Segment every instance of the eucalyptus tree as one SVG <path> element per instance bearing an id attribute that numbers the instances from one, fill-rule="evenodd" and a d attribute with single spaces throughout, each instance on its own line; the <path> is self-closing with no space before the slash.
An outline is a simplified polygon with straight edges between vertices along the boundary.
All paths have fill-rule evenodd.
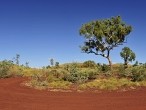
<path id="1" fill-rule="evenodd" d="M 124 47 L 120 53 L 120 55 L 124 60 L 124 64 L 126 68 L 128 64 L 128 63 L 134 61 L 136 57 L 135 53 L 128 47 Z"/>
<path id="2" fill-rule="evenodd" d="M 81 33 L 79 34 L 85 38 L 85 40 L 84 44 L 85 45 L 81 46 L 81 50 L 86 53 L 92 53 L 96 55 L 99 55 L 107 59 L 109 63 L 109 66 L 112 67 L 112 62 L 110 56 L 110 52 L 116 47 L 120 45 L 121 45 L 126 42 L 126 36 L 132 31 L 132 27 L 129 25 L 125 24 L 122 20 L 120 16 L 115 16 L 117 17 L 112 17 L 108 19 L 104 19 L 92 21 L 82 25 L 79 32 Z"/>

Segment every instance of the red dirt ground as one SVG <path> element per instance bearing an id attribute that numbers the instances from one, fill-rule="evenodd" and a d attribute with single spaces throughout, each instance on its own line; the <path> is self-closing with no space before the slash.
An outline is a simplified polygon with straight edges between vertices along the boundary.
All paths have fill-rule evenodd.
<path id="1" fill-rule="evenodd" d="M 134 90 L 123 92 L 116 92 L 118 91 L 110 92 L 104 92 L 100 93 L 86 92 L 82 93 L 74 92 L 67 92 L 69 93 L 63 92 L 51 92 L 44 90 L 37 90 L 22 86 L 21 83 L 26 79 L 22 78 L 9 78 L 7 79 L 0 79 L 0 110 L 146 110 L 146 88 L 140 88 L 136 90 Z"/>

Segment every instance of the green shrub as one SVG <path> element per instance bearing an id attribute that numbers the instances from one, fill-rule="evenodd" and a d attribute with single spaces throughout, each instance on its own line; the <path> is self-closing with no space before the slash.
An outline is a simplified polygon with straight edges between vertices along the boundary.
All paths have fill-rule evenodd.
<path id="1" fill-rule="evenodd" d="M 24 74 L 24 69 L 28 69 L 29 68 L 19 66 L 17 65 L 13 65 L 13 67 L 9 69 L 10 74 L 14 77 L 22 77 Z"/>
<path id="2" fill-rule="evenodd" d="M 102 71 L 104 72 L 108 72 L 110 69 L 109 65 L 103 64 L 101 68 Z"/>
<path id="3" fill-rule="evenodd" d="M 117 71 L 119 76 L 122 76 L 122 73 L 126 72 L 125 71 L 124 65 L 122 64 L 119 66 Z"/>
<path id="4" fill-rule="evenodd" d="M 97 69 L 85 68 L 79 71 L 83 72 L 81 73 L 87 74 L 89 80 L 91 80 L 96 79 L 99 74 L 99 70 L 96 68 Z"/>
<path id="5" fill-rule="evenodd" d="M 89 61 L 86 61 L 83 63 L 83 67 L 88 68 L 95 68 L 97 66 L 95 62 L 90 60 L 87 60 Z"/>
<path id="6" fill-rule="evenodd" d="M 57 69 L 51 69 L 46 71 L 48 72 L 45 72 L 45 75 L 47 79 L 49 82 L 57 80 L 61 80 L 65 78 L 63 77 L 69 72 L 63 69 L 59 68 Z M 42 74 L 44 74 L 43 72 Z"/>
<path id="7" fill-rule="evenodd" d="M 87 81 L 89 76 L 88 74 L 80 72 L 75 72 L 77 73 L 73 73 L 67 74 L 65 75 L 64 80 L 74 83 L 82 83 Z"/>
<path id="8" fill-rule="evenodd" d="M 12 75 L 10 72 L 10 70 L 13 66 L 13 65 L 12 61 L 9 61 L 5 60 L 1 62 L 0 63 L 0 78 L 5 78 L 13 76 Z"/>
<path id="9" fill-rule="evenodd" d="M 134 67 L 131 72 L 133 74 L 131 75 L 132 81 L 142 81 L 146 79 L 146 69 L 142 67 Z"/>
<path id="10" fill-rule="evenodd" d="M 130 79 L 132 79 L 130 80 L 135 82 L 136 81 L 141 81 L 146 80 L 146 69 L 142 66 L 133 66 L 135 67 L 131 67 L 124 69 L 126 70 L 122 70 L 124 71 L 119 74 L 121 76 L 119 77 L 124 77 Z"/>
<path id="11" fill-rule="evenodd" d="M 103 90 L 101 89 L 106 90 L 115 90 L 121 87 L 129 87 L 139 85 L 136 83 L 132 82 L 129 80 L 125 78 L 120 79 L 112 77 L 113 78 L 105 79 L 97 79 L 91 82 L 88 82 L 80 85 L 79 88 L 80 89 L 100 89 Z"/>
<path id="12" fill-rule="evenodd" d="M 79 77 L 77 65 L 76 63 L 73 63 L 69 65 L 68 66 L 67 68 L 68 74 L 64 75 L 64 78 L 62 78 L 66 81 L 70 81 L 69 82 L 75 83 L 79 81 Z"/>
<path id="13" fill-rule="evenodd" d="M 96 68 L 92 69 L 94 68 L 84 68 L 80 69 L 82 68 L 79 69 L 76 64 L 77 63 L 72 63 L 68 68 L 68 75 L 67 73 L 64 77 L 64 80 L 74 83 L 83 83 L 90 79 L 91 81 L 91 79 L 95 79 L 99 73 L 98 69 Z"/>
<path id="14" fill-rule="evenodd" d="M 64 76 L 64 80 L 67 81 L 74 83 L 75 83 L 79 80 L 78 73 L 70 73 L 72 74 L 67 74 Z"/>

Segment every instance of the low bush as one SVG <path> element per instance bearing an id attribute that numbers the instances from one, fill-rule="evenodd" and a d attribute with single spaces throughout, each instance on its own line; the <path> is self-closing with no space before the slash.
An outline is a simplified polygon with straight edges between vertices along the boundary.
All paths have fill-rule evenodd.
<path id="1" fill-rule="evenodd" d="M 101 71 L 103 72 L 107 72 L 111 70 L 110 69 L 109 65 L 103 64 L 101 67 Z"/>
<path id="2" fill-rule="evenodd" d="M 95 62 L 94 61 L 88 60 L 89 61 L 85 61 L 82 65 L 82 67 L 87 68 L 95 68 L 97 66 Z"/>
<path id="3" fill-rule="evenodd" d="M 10 72 L 10 70 L 13 66 L 13 63 L 10 61 L 5 60 L 1 62 L 0 63 L 0 78 L 5 78 L 13 76 L 12 75 Z"/>
<path id="4" fill-rule="evenodd" d="M 124 69 L 123 70 L 119 75 L 120 77 L 124 77 L 130 79 L 132 81 L 136 82 L 137 81 L 141 81 L 146 80 L 146 69 L 144 67 L 140 66 L 133 66 L 135 67 L 131 67 Z"/>
<path id="5" fill-rule="evenodd" d="M 13 65 L 13 67 L 9 69 L 10 74 L 14 77 L 21 77 L 25 74 L 24 73 L 23 71 L 24 71 L 23 67 L 17 66 L 18 65 Z"/>
<path id="6" fill-rule="evenodd" d="M 96 77 L 100 74 L 100 70 L 99 72 L 98 68 L 93 69 L 91 68 L 86 68 L 79 70 L 82 72 L 80 73 L 87 74 L 88 78 L 88 80 L 92 80 L 98 78 Z"/>
<path id="7" fill-rule="evenodd" d="M 77 72 L 75 73 L 67 74 L 64 78 L 65 81 L 68 81 L 74 83 L 82 83 L 87 81 L 89 76 L 87 76 L 89 75 L 81 72 Z"/>
<path id="8" fill-rule="evenodd" d="M 139 84 L 129 81 L 131 80 L 129 80 L 125 78 L 120 79 L 114 78 L 110 78 L 108 79 L 98 79 L 91 82 L 85 83 L 86 84 L 81 84 L 79 87 L 79 89 L 99 89 L 103 90 L 101 89 L 106 90 L 115 90 L 121 87 L 127 87 L 139 85 L 141 84 L 137 83 Z"/>
<path id="9" fill-rule="evenodd" d="M 59 88 L 66 89 L 70 86 L 68 85 L 71 85 L 71 82 L 60 80 L 62 79 L 56 78 L 57 77 L 53 75 L 55 74 L 49 73 L 43 74 L 41 73 L 37 73 L 39 74 L 35 74 L 31 77 L 31 81 L 26 84 L 27 85 L 34 88 L 39 89 L 54 88 Z M 45 75 L 47 74 L 47 76 Z"/>

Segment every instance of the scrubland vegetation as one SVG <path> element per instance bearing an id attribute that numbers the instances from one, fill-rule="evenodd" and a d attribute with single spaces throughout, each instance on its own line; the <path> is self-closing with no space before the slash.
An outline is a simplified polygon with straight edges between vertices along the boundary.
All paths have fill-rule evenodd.
<path id="1" fill-rule="evenodd" d="M 94 54 L 98 56 L 102 56 L 108 60 L 109 65 L 105 64 L 96 63 L 93 61 L 86 61 L 82 63 L 72 62 L 74 63 L 62 64 L 60 66 L 59 62 L 54 62 L 54 60 L 50 58 L 50 65 L 42 68 L 42 69 L 35 68 L 31 68 L 28 66 L 28 62 L 26 62 L 26 65 L 20 65 L 19 62 L 20 55 L 16 54 L 15 61 L 9 61 L 5 60 L 0 62 L 0 78 L 17 77 L 28 77 L 31 79 L 25 84 L 28 86 L 39 89 L 48 89 L 52 88 L 61 89 L 77 89 L 75 90 L 82 89 L 80 90 L 89 89 L 96 89 L 111 90 L 115 90 L 121 88 L 127 88 L 139 86 L 146 86 L 146 63 L 144 64 L 136 62 L 135 64 L 131 65 L 128 64 L 136 59 L 136 54 L 128 47 L 124 47 L 119 55 L 124 59 L 124 64 L 113 64 L 110 56 L 110 52 L 117 47 L 124 44 L 127 36 L 132 30 L 132 26 L 125 24 L 122 20 L 120 16 L 116 16 L 118 17 L 113 17 L 109 19 L 99 20 L 90 22 L 83 25 L 80 30 L 80 35 L 84 37 L 85 39 L 84 45 L 81 48 L 82 52 Z"/>
<path id="2" fill-rule="evenodd" d="M 113 69 L 111 71 L 109 66 L 105 64 L 97 64 L 93 61 L 86 61 L 83 63 L 76 63 L 76 62 L 65 64 L 55 66 L 47 67 L 43 67 L 42 69 L 32 68 L 21 65 L 14 64 L 12 61 L 9 61 L 5 60 L 0 62 L 0 78 L 19 77 L 28 77 L 30 80 L 24 85 L 26 85 L 33 88 L 40 89 L 68 89 L 83 90 L 90 89 L 115 90 L 121 88 L 129 88 L 133 87 L 134 88 L 138 86 L 146 86 L 146 64 L 130 65 L 129 64 L 127 68 L 122 64 L 115 64 L 113 65 Z"/>

